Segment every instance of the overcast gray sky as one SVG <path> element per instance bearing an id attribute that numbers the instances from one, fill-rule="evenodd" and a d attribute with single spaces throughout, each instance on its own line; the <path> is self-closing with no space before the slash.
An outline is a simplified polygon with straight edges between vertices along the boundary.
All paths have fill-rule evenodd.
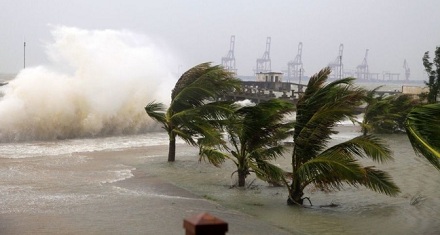
<path id="1" fill-rule="evenodd" d="M 306 75 L 311 75 L 335 60 L 340 42 L 344 44 L 344 53 L 343 62 L 346 70 L 353 69 L 362 62 L 366 49 L 369 49 L 368 63 L 371 72 L 381 73 L 385 71 L 401 74 L 399 78 L 404 79 L 403 60 L 407 60 L 412 72 L 411 79 L 426 79 L 421 59 L 425 51 L 433 52 L 440 43 L 440 0 L 419 0 L 415 1 L 403 0 L 310 0 L 306 1 L 280 0 L 267 1 L 257 0 L 164 0 L 157 1 L 137 0 L 0 0 L 0 73 L 18 73 L 23 66 L 23 38 L 27 41 L 26 54 L 27 66 L 34 66 L 47 63 L 44 44 L 53 41 L 51 34 L 51 25 L 61 25 L 91 30 L 109 29 L 120 30 L 127 30 L 146 35 L 166 45 L 176 57 L 180 66 L 174 70 L 183 70 L 201 62 L 210 61 L 221 64 L 221 57 L 228 54 L 230 35 L 236 36 L 235 55 L 239 75 L 251 75 L 257 59 L 262 56 L 265 49 L 266 37 L 271 36 L 272 40 L 271 47 L 272 71 L 286 70 L 288 62 L 296 56 L 299 41 L 303 43 L 303 62 Z"/>

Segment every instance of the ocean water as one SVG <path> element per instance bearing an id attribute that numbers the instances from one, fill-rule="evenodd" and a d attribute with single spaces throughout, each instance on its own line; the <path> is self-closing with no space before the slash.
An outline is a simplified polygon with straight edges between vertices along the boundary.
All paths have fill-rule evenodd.
<path id="1" fill-rule="evenodd" d="M 79 213 L 86 217 L 99 216 L 100 221 L 111 221 L 122 215 L 137 213 L 141 204 L 153 200 L 168 200 L 171 196 L 161 193 L 161 188 L 151 189 L 132 189 L 120 186 L 127 180 L 133 179 L 136 170 L 160 177 L 201 197 L 231 209 L 239 211 L 294 234 L 437 234 L 440 230 L 440 195 L 438 190 L 440 183 L 440 173 L 431 166 L 422 158 L 416 157 L 404 135 L 381 136 L 388 141 L 394 153 L 395 161 L 377 167 L 390 173 L 403 192 L 396 197 L 388 197 L 368 190 L 362 187 L 358 188 L 347 187 L 341 191 L 326 193 L 310 188 L 306 189 L 306 196 L 310 197 L 313 205 L 307 209 L 286 206 L 287 192 L 284 187 L 274 187 L 255 179 L 252 175 L 247 179 L 248 187 L 244 190 L 231 187 L 236 180 L 232 173 L 235 167 L 229 162 L 218 168 L 197 160 L 197 148 L 189 147 L 180 142 L 178 146 L 177 162 L 170 164 L 166 162 L 167 147 L 167 135 L 161 131 L 140 135 L 87 139 L 24 142 L 12 144 L 8 143 L 0 144 L 0 217 L 53 216 L 66 216 Z M 359 134 L 356 127 L 345 126 L 340 128 L 341 132 L 333 138 L 332 143 L 346 140 Z M 277 160 L 277 164 L 289 170 L 290 161 L 288 152 L 285 157 Z M 89 220 L 77 220 L 72 226 L 78 227 L 89 226 Z M 108 207 L 109 213 L 101 213 L 102 206 Z M 19 151 L 4 151 L 12 146 Z M 330 204 L 336 204 L 336 207 L 325 207 Z M 260 234 L 257 230 L 248 234 Z M 106 228 L 108 224 L 96 225 Z M 132 153 L 136 148 L 141 151 Z M 365 165 L 374 164 L 366 161 Z"/>
<path id="2" fill-rule="evenodd" d="M 182 158 L 171 167 L 179 171 L 172 171 L 169 166 L 160 162 L 154 169 L 177 184 L 212 200 L 252 215 L 295 234 L 438 234 L 440 230 L 440 194 L 438 190 L 440 183 L 440 173 L 425 160 L 416 156 L 405 135 L 384 135 L 394 154 L 394 161 L 389 163 L 380 165 L 366 160 L 362 161 L 365 166 L 374 165 L 383 170 L 388 171 L 402 191 L 397 197 L 390 197 L 373 192 L 362 187 L 357 188 L 347 187 L 340 191 L 324 193 L 311 187 L 307 189 L 305 193 L 314 205 L 308 208 L 298 208 L 286 206 L 287 192 L 284 187 L 274 187 L 259 181 L 252 176 L 247 179 L 248 187 L 245 191 L 231 187 L 236 181 L 235 177 L 231 177 L 231 173 L 235 170 L 233 165 L 229 163 L 219 169 L 196 162 L 194 155 Z M 338 128 L 341 132 L 334 136 L 330 144 L 332 144 L 352 138 L 360 134 L 359 129 L 348 124 Z M 290 153 L 286 152 L 285 157 L 277 160 L 278 165 L 288 170 L 290 166 Z M 326 207 L 331 204 L 336 204 L 336 207 Z"/>

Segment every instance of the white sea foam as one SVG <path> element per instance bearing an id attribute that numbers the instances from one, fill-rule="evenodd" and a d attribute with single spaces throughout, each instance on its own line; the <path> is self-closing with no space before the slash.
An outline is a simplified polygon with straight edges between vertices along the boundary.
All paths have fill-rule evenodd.
<path id="1" fill-rule="evenodd" d="M 103 184 L 108 183 L 113 183 L 127 179 L 133 177 L 132 171 L 136 169 L 137 168 L 134 168 L 130 169 L 114 170 L 110 170 L 107 172 L 111 175 L 111 179 L 109 176 L 106 180 L 100 182 Z"/>
<path id="2" fill-rule="evenodd" d="M 60 26 L 53 28 L 52 34 L 54 41 L 46 46 L 50 64 L 23 69 L 8 85 L 0 87 L 4 95 L 0 100 L 0 142 L 31 140 L 49 140 L 56 139 L 142 133 L 154 127 L 153 123 L 147 116 L 143 108 L 147 103 L 154 100 L 168 103 L 170 91 L 176 79 L 176 75 L 172 73 L 170 68 L 175 68 L 173 55 L 145 36 L 124 30 L 120 31 L 112 30 L 86 30 L 75 28 Z"/>
<path id="3" fill-rule="evenodd" d="M 69 156 L 73 153 L 110 150 L 114 151 L 137 147 L 144 147 L 162 145 L 168 145 L 168 135 L 164 132 L 149 132 L 145 134 L 108 137 L 98 138 L 78 139 L 47 141 L 34 141 L 18 144 L 13 142 L 9 143 L 0 143 L 0 158 L 30 158 L 44 156 L 56 156 L 65 155 Z M 185 142 L 178 138 L 177 143 L 181 144 Z"/>

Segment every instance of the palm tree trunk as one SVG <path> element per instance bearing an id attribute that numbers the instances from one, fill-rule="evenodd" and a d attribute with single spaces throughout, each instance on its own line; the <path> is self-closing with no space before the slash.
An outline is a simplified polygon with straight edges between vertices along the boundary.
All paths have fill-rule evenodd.
<path id="1" fill-rule="evenodd" d="M 367 128 L 366 127 L 362 127 L 362 132 L 365 137 L 368 133 Z"/>
<path id="2" fill-rule="evenodd" d="M 170 138 L 169 143 L 169 149 L 168 158 L 168 162 L 173 162 L 175 161 L 176 147 L 176 142 L 175 138 Z"/>
<path id="3" fill-rule="evenodd" d="M 238 170 L 238 186 L 240 187 L 244 187 L 245 185 L 246 173 L 247 175 L 246 171 L 242 170 Z"/>
<path id="4" fill-rule="evenodd" d="M 293 181 L 291 186 L 289 190 L 289 197 L 287 200 L 287 204 L 290 205 L 303 205 L 303 198 L 302 198 L 304 194 L 303 191 L 300 186 L 300 184 L 301 183 Z"/>

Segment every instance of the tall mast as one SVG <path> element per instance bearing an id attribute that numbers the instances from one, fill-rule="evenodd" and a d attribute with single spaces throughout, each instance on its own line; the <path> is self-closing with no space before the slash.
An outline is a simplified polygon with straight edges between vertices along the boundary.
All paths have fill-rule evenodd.
<path id="1" fill-rule="evenodd" d="M 23 43 L 24 47 L 23 54 L 24 52 L 23 57 L 24 55 L 23 60 L 23 68 L 26 68 L 26 42 L 24 37 L 24 45 Z"/>

